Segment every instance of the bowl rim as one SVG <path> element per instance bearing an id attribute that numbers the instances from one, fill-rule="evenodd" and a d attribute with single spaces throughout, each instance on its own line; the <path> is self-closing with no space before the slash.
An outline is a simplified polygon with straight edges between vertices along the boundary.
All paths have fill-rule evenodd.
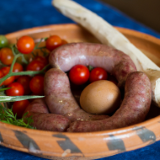
<path id="1" fill-rule="evenodd" d="M 32 134 L 45 135 L 47 136 L 51 134 L 63 133 L 63 135 L 70 136 L 74 137 L 74 138 L 81 136 L 85 137 L 90 138 L 97 136 L 104 135 L 108 135 L 118 133 L 123 133 L 127 134 L 129 132 L 133 130 L 133 128 L 138 127 L 136 128 L 144 126 L 148 128 L 152 127 L 156 122 L 160 121 L 160 116 L 156 116 L 156 117 L 150 119 L 137 124 L 136 124 L 121 128 L 109 130 L 100 131 L 92 132 L 62 132 L 48 131 L 40 130 L 36 129 L 36 130 L 18 126 L 13 125 L 1 122 L 0 123 L 0 127 L 4 127 L 13 130 L 22 130 Z M 77 24 L 73 23 L 69 23 L 65 24 L 57 24 L 47 25 L 38 27 L 28 28 L 30 29 L 25 29 L 7 34 L 5 36 L 8 38 L 14 37 L 18 34 L 23 34 L 23 33 L 27 34 L 40 33 L 39 31 L 43 32 L 44 31 L 49 31 L 49 30 L 54 28 L 57 27 L 63 28 L 64 26 L 69 28 L 72 27 L 74 28 L 78 26 L 80 27 L 82 27 Z M 156 38 L 151 35 L 134 30 L 126 28 L 118 27 L 114 27 L 123 34 L 129 35 L 133 35 L 138 38 L 147 40 L 159 45 L 160 45 L 160 39 Z M 160 138 L 156 137 L 156 140 L 160 139 Z"/>
<path id="2" fill-rule="evenodd" d="M 122 134 L 120 133 L 126 134 L 130 132 L 131 131 L 141 128 L 145 126 L 148 129 L 154 125 L 155 123 L 160 121 L 160 115 L 158 116 L 153 118 L 140 123 L 139 123 L 125 127 L 109 130 L 100 131 L 90 132 L 64 132 L 48 131 L 36 129 L 32 129 L 18 126 L 10 124 L 4 123 L 5 122 L 0 122 L 0 127 L 4 128 L 8 127 L 6 128 L 13 130 L 27 131 L 27 133 L 41 135 L 39 134 L 48 136 L 52 134 L 53 135 L 58 133 L 62 133 L 64 135 L 68 136 L 72 136 L 73 138 L 77 138 L 77 133 L 79 138 L 79 136 L 90 138 L 97 136 L 107 136 L 113 134 Z M 160 139 L 160 137 L 158 138 L 157 136 L 156 140 Z"/>

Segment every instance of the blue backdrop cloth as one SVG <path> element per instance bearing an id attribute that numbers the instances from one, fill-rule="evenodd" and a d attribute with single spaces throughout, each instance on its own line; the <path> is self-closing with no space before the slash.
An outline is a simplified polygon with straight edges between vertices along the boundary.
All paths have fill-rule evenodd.
<path id="1" fill-rule="evenodd" d="M 4 0 L 6 1 L 0 0 L 0 35 L 9 33 L 24 29 L 29 28 L 46 25 L 54 24 L 71 23 L 75 23 L 68 18 L 67 18 L 57 11 L 51 4 L 51 0 Z M 74 0 L 77 2 L 102 17 L 112 25 L 131 29 L 139 31 L 145 33 L 149 34 L 158 38 L 160 38 L 160 34 L 151 29 L 144 25 L 139 22 L 137 22 L 131 18 L 112 7 L 108 5 L 97 0 Z M 102 158 L 100 159 L 103 160 L 156 160 L 160 159 L 160 141 L 146 147 L 142 148 L 136 150 L 118 154 L 110 157 Z M 43 158 L 36 157 L 29 154 L 17 151 L 1 146 L 0 147 L 0 160 L 12 160 L 10 159 L 17 160 L 43 160 Z"/>

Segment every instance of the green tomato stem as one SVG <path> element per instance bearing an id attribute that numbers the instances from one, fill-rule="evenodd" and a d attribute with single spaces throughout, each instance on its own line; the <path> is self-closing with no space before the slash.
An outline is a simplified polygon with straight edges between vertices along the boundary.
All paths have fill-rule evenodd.
<path id="1" fill-rule="evenodd" d="M 44 38 L 41 38 L 39 42 L 38 42 L 34 48 L 34 50 L 37 49 L 39 49 L 39 45 L 42 41 Z"/>
<path id="2" fill-rule="evenodd" d="M 9 73 L 12 73 L 14 65 L 18 57 L 22 56 L 22 54 L 18 54 L 16 55 L 15 55 L 11 65 Z"/>
<path id="3" fill-rule="evenodd" d="M 12 45 L 11 48 L 12 51 L 14 56 L 19 55 L 21 55 L 22 59 L 22 62 L 26 64 L 28 64 L 28 63 L 23 54 L 17 50 L 16 46 L 14 45 Z M 17 56 L 17 58 L 18 58 L 18 57 Z"/>

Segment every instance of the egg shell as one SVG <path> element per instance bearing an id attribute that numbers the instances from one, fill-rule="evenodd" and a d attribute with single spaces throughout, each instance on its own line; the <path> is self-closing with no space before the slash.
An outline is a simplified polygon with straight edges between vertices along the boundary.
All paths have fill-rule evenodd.
<path id="1" fill-rule="evenodd" d="M 80 104 L 83 110 L 84 110 L 89 113 L 96 114 L 109 114 L 116 110 L 120 105 L 121 100 L 121 96 L 119 88 L 112 82 L 111 81 L 103 80 L 99 80 L 88 85 L 82 92 L 80 98 Z"/>

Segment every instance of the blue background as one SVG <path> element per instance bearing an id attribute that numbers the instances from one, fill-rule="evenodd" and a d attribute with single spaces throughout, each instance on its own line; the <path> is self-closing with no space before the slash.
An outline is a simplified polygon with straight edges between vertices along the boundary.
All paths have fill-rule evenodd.
<path id="1" fill-rule="evenodd" d="M 54 9 L 51 4 L 51 0 L 0 0 L 0 34 L 5 34 L 17 31 L 23 29 L 52 24 L 73 23 L 73 21 L 65 17 Z M 112 25 L 131 29 L 139 31 L 145 33 L 149 34 L 158 38 L 160 38 L 160 34 L 151 29 L 144 25 L 134 20 L 112 7 L 108 5 L 97 0 L 74 0 L 77 2 L 87 8 L 96 13 L 107 21 Z M 109 157 L 105 158 L 101 158 L 101 160 L 155 160 L 160 159 L 160 141 L 143 148 L 132 151 L 119 154 Z M 36 157 L 25 153 L 9 149 L 5 147 L 0 146 L 0 160 L 11 160 L 9 159 L 18 160 L 43 160 L 43 158 Z"/>

